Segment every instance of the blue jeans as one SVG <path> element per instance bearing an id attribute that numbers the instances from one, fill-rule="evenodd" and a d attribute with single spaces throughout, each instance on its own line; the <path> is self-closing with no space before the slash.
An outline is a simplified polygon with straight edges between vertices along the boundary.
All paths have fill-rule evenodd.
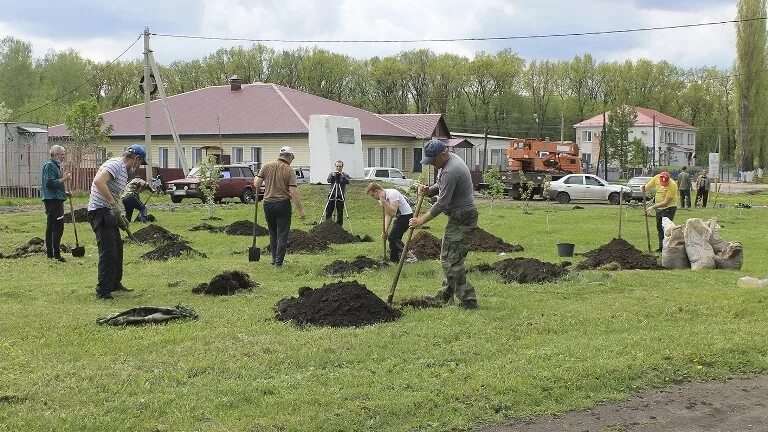
<path id="1" fill-rule="evenodd" d="M 272 257 L 272 264 L 279 266 L 283 266 L 284 258 L 286 253 L 291 221 L 292 211 L 291 200 L 268 201 L 264 201 L 264 211 L 265 217 L 269 231 L 270 241 L 270 250 Z"/>
<path id="2" fill-rule="evenodd" d="M 132 215 L 134 209 L 139 210 L 139 217 L 142 222 L 146 222 L 146 207 L 140 200 L 137 196 L 133 195 L 127 195 L 122 201 L 125 208 L 126 218 L 129 222 L 132 221 Z"/>

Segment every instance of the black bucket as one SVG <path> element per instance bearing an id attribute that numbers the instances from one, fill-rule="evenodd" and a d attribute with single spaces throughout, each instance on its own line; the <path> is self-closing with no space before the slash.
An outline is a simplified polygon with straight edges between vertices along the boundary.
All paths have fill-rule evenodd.
<path id="1" fill-rule="evenodd" d="M 574 252 L 574 249 L 575 245 L 571 243 L 558 243 L 557 245 L 558 255 L 561 257 L 572 257 Z"/>

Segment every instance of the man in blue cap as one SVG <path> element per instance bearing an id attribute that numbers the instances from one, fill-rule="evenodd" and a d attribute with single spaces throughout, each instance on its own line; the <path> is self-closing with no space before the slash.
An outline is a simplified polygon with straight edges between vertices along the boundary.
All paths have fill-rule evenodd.
<path id="1" fill-rule="evenodd" d="M 421 163 L 431 165 L 439 170 L 436 184 L 429 186 L 421 186 L 418 193 L 423 196 L 437 196 L 437 201 L 426 214 L 409 220 L 409 227 L 415 228 L 423 225 L 441 213 L 445 213 L 448 217 L 442 244 L 440 259 L 444 275 L 442 286 L 435 297 L 447 303 L 455 296 L 460 302 L 460 307 L 467 309 L 477 309 L 476 289 L 467 281 L 464 264 L 471 242 L 472 235 L 477 227 L 478 213 L 474 203 L 474 191 L 469 169 L 462 159 L 456 155 L 447 151 L 447 147 L 442 141 L 434 139 L 427 143 Z"/>
<path id="2" fill-rule="evenodd" d="M 111 292 L 116 291 L 131 291 L 122 285 L 123 261 L 123 242 L 118 229 L 127 229 L 127 221 L 120 208 L 120 197 L 129 179 L 141 165 L 146 164 L 146 152 L 144 148 L 136 143 L 127 148 L 122 156 L 109 159 L 101 165 L 91 185 L 88 207 L 88 219 L 96 235 L 99 252 L 98 275 L 98 282 L 96 288 L 96 298 L 101 299 L 113 299 Z"/>

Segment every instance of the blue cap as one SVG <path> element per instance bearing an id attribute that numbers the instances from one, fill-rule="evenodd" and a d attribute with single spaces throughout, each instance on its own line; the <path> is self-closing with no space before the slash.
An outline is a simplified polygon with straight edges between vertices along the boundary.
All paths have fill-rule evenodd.
<path id="1" fill-rule="evenodd" d="M 446 150 L 446 146 L 441 140 L 433 139 L 428 142 L 424 148 L 424 156 L 421 161 L 421 164 L 433 164 L 435 157 L 442 153 Z"/>
<path id="2" fill-rule="evenodd" d="M 127 153 L 133 154 L 140 157 L 143 165 L 146 165 L 146 152 L 144 148 L 140 145 L 138 144 L 131 144 L 126 150 Z"/>

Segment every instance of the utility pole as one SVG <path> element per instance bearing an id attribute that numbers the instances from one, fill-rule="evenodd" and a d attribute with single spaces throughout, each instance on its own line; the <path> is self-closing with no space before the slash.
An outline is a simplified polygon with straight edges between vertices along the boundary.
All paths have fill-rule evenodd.
<path id="1" fill-rule="evenodd" d="M 148 27 L 145 27 L 143 37 L 144 35 L 144 83 L 143 87 L 144 97 L 145 125 L 145 142 L 144 144 L 146 152 L 146 168 L 145 177 L 146 181 L 150 181 L 152 177 L 151 154 L 151 111 L 150 107 L 151 97 L 151 88 L 152 84 L 151 79 L 150 52 L 149 46 L 150 36 Z"/>
<path id="2" fill-rule="evenodd" d="M 562 112 L 561 113 L 561 127 L 560 142 L 562 143 L 564 139 L 564 116 Z"/>
<path id="3" fill-rule="evenodd" d="M 656 165 L 656 122 L 655 115 L 653 115 L 652 120 L 652 151 L 651 166 L 653 169 Z"/>
<path id="4" fill-rule="evenodd" d="M 487 163 L 488 157 L 487 153 L 488 137 L 489 129 L 487 125 L 487 123 L 484 129 L 484 140 L 483 155 L 483 159 L 482 164 L 483 174 L 487 169 Z"/>
<path id="5" fill-rule="evenodd" d="M 602 127 L 601 142 L 600 140 L 601 147 L 600 151 L 603 153 L 604 179 L 608 182 L 608 155 L 607 142 L 606 119 L 606 113 L 605 108 L 602 114 L 602 121 L 603 119 Z M 599 165 L 598 168 L 599 171 Z"/>

